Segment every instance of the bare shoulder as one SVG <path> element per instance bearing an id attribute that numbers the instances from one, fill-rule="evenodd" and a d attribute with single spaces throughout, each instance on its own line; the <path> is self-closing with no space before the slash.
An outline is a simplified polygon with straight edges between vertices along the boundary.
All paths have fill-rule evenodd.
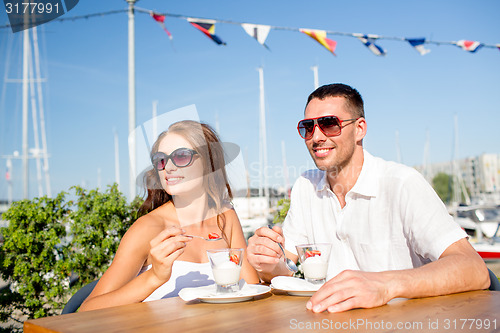
<path id="1" fill-rule="evenodd" d="M 231 226 L 240 225 L 240 222 L 237 214 L 233 206 L 229 203 L 223 207 L 223 214 L 227 222 L 227 224 Z"/>
<path id="2" fill-rule="evenodd" d="M 153 211 L 136 220 L 126 233 L 124 237 L 131 238 L 140 238 L 145 241 L 149 242 L 153 238 L 165 228 L 164 218 L 161 217 L 161 215 L 154 211 Z"/>
<path id="3" fill-rule="evenodd" d="M 150 241 L 163 230 L 165 225 L 164 220 L 157 212 L 153 211 L 137 219 L 127 231 L 122 238 L 118 249 L 114 261 L 120 262 L 121 260 L 130 261 L 131 258 L 138 258 L 142 261 L 146 260 L 150 249 Z"/>
<path id="4" fill-rule="evenodd" d="M 231 204 L 223 213 L 225 218 L 226 224 L 226 232 L 229 236 L 231 240 L 231 246 L 246 247 L 246 243 L 243 232 L 241 224 L 238 216 Z"/>

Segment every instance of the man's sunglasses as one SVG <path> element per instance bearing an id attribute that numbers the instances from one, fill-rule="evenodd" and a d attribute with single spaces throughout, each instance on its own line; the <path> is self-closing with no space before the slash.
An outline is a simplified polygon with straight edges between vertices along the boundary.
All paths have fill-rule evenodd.
<path id="1" fill-rule="evenodd" d="M 335 116 L 323 116 L 323 117 L 304 119 L 299 122 L 297 127 L 299 134 L 302 138 L 307 140 L 312 138 L 316 126 L 320 129 L 323 134 L 329 137 L 333 136 L 337 136 L 341 134 L 341 129 L 360 118 L 341 120 Z M 343 122 L 348 122 L 346 121 L 351 121 L 351 123 L 343 125 Z"/>
<path id="2" fill-rule="evenodd" d="M 164 170 L 167 164 L 169 159 L 171 159 L 173 164 L 177 167 L 187 167 L 192 161 L 194 155 L 199 153 L 191 149 L 185 148 L 178 148 L 169 155 L 162 152 L 158 152 L 153 155 L 151 159 L 154 168 L 158 171 Z"/>

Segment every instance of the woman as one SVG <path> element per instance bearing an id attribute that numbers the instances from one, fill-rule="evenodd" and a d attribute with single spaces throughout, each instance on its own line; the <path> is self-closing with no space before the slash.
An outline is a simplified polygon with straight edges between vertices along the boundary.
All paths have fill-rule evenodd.
<path id="1" fill-rule="evenodd" d="M 144 214 L 133 224 L 123 237 L 113 261 L 92 292 L 82 305 L 80 311 L 133 303 L 175 296 L 184 287 L 189 287 L 213 284 L 213 277 L 206 253 L 206 249 L 223 248 L 246 248 L 246 242 L 237 216 L 229 201 L 232 195 L 225 170 L 224 152 L 217 134 L 207 125 L 192 121 L 181 121 L 170 126 L 168 130 L 160 134 L 151 151 L 151 157 L 154 168 L 146 173 L 145 178 L 147 197 L 139 211 Z M 256 271 L 250 266 L 245 255 L 240 276 L 248 283 L 259 283 Z M 190 237 L 191 235 L 206 237 L 214 232 L 222 238 L 217 241 L 207 241 L 203 239 Z"/>

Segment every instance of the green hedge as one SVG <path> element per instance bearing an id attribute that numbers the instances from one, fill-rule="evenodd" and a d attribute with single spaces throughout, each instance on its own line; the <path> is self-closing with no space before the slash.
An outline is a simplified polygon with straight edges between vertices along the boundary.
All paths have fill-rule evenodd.
<path id="1" fill-rule="evenodd" d="M 100 277 L 110 264 L 123 235 L 136 218 L 136 214 L 141 201 L 138 197 L 132 203 L 128 203 L 116 184 L 107 188 L 105 192 L 93 190 L 88 191 L 80 187 L 73 187 L 69 190 L 74 192 L 76 199 L 67 201 L 68 193 L 62 192 L 53 198 L 44 197 L 14 202 L 2 218 L 8 222 L 8 227 L 0 229 L 4 241 L 0 248 L 0 276 L 10 285 L 0 292 L 0 320 L 4 323 L 9 320 L 20 323 L 29 318 L 36 318 L 59 314 L 71 295 L 84 285 Z M 80 276 L 76 283 L 70 287 L 70 277 L 72 273 Z M 15 326 L 3 330 L 15 330 Z"/>

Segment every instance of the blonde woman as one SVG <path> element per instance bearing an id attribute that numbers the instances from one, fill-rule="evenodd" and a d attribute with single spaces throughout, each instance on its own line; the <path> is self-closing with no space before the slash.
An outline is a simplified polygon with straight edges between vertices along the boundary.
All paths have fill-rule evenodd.
<path id="1" fill-rule="evenodd" d="M 206 253 L 206 249 L 229 248 L 246 248 L 246 242 L 237 216 L 230 202 L 232 194 L 226 175 L 224 153 L 220 140 L 214 130 L 208 125 L 192 121 L 181 121 L 170 126 L 168 130 L 160 134 L 152 148 L 151 157 L 153 168 L 145 174 L 147 197 L 139 211 L 144 214 L 135 222 L 123 237 L 113 261 L 92 292 L 79 309 L 83 311 L 176 296 L 182 288 L 214 284 L 213 277 Z M 259 283 L 258 274 L 250 265 L 245 256 L 240 277 L 248 283 Z M 222 238 L 217 241 L 207 241 L 190 235 L 207 238 L 209 234 L 216 234 Z"/>

